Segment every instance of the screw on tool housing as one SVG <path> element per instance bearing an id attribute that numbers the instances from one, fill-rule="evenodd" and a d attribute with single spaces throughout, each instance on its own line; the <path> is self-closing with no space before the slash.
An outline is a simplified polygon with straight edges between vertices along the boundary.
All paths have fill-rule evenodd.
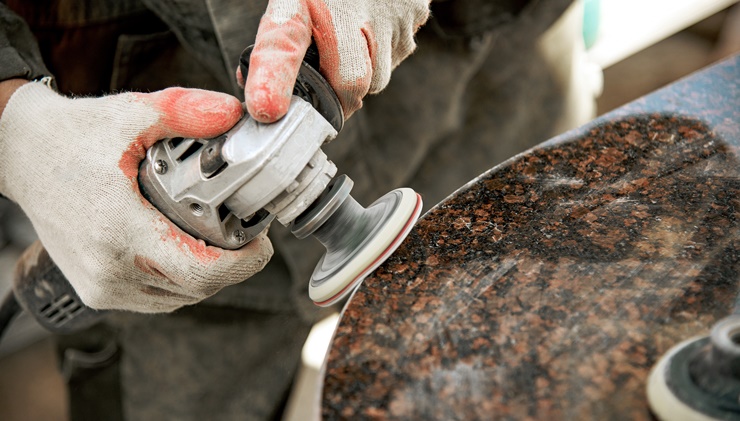
<path id="1" fill-rule="evenodd" d="M 244 231 L 240 230 L 235 230 L 233 233 L 233 237 L 234 239 L 237 243 L 241 243 L 245 242 L 246 238 Z"/>
<path id="2" fill-rule="evenodd" d="M 166 161 L 162 160 L 156 160 L 153 165 L 154 165 L 154 169 L 157 174 L 164 174 L 167 172 L 168 168 Z"/>

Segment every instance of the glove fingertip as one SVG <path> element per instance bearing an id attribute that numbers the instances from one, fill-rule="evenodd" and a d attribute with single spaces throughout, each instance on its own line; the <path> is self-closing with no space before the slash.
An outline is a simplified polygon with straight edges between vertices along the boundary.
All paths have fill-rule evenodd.
<path id="1" fill-rule="evenodd" d="M 254 47 L 250 57 L 249 72 L 246 76 L 245 93 L 245 101 L 250 115 L 259 122 L 272 123 L 283 117 L 289 109 L 294 86 L 304 55 L 310 44 L 312 31 L 306 10 L 296 10 L 283 17 L 285 10 L 269 9 L 260 24 Z"/>
<path id="2" fill-rule="evenodd" d="M 238 86 L 243 89 L 245 88 L 245 79 L 242 72 L 241 67 L 237 67 L 235 72 L 235 76 Z"/>
<path id="3" fill-rule="evenodd" d="M 245 92 L 247 110 L 252 117 L 257 121 L 264 123 L 271 123 L 276 121 L 283 117 L 288 111 L 290 104 L 290 96 L 273 93 L 275 92 L 265 87 L 258 88 L 253 88 Z"/>
<path id="4" fill-rule="evenodd" d="M 216 136 L 226 131 L 239 121 L 243 113 L 240 101 L 236 97 L 223 93 L 198 89 L 168 88 L 155 94 L 154 106 L 160 111 L 161 117 L 158 124 L 166 136 L 201 137 L 206 138 Z"/>

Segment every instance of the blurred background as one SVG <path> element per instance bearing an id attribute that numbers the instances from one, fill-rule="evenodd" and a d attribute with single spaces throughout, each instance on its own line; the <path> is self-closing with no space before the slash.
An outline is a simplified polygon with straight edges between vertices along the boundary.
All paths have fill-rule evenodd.
<path id="1" fill-rule="evenodd" d="M 600 115 L 721 59 L 740 52 L 740 5 L 737 0 L 578 0 L 572 11 L 582 23 L 583 43 L 575 48 L 581 53 L 575 55 L 579 74 L 575 75 L 582 82 L 581 90 L 586 93 L 584 101 L 596 103 L 596 115 Z M 27 316 L 21 315 L 13 324 L 0 343 L 0 419 L 8 421 L 66 420 L 66 397 L 63 383 L 56 369 L 53 340 Z M 304 363 L 285 418 L 298 420 L 317 403 L 319 372 L 337 317 L 333 317 L 318 325 L 309 337 L 304 352 Z M 28 228 L 29 222 L 8 203 L 3 201 L 0 209 L 0 296 L 9 291 L 14 263 L 18 256 L 35 239 Z"/>

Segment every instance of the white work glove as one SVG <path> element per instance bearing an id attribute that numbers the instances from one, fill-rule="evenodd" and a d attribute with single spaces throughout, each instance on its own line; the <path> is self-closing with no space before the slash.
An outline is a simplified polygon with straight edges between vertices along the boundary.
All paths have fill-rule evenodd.
<path id="1" fill-rule="evenodd" d="M 430 0 L 270 0 L 259 27 L 246 81 L 245 95 L 248 111 L 256 120 L 268 123 L 281 118 L 287 111 L 297 74 L 302 60 L 313 39 L 316 43 L 320 58 L 320 71 L 338 95 L 347 119 L 362 106 L 362 98 L 369 93 L 377 93 L 387 86 L 392 70 L 415 49 L 414 33 L 428 18 Z M 243 84 L 243 77 L 237 68 L 237 79 Z"/>
<path id="2" fill-rule="evenodd" d="M 209 246 L 180 230 L 140 195 L 137 180 L 138 168 L 148 148 L 160 139 L 168 137 L 212 137 L 229 130 L 242 116 L 241 104 L 233 96 L 209 91 L 174 88 L 148 94 L 128 93 L 98 98 L 71 99 L 59 95 L 41 82 L 25 84 L 13 94 L 0 120 L 0 192 L 17 203 L 27 214 L 49 254 L 70 282 L 85 304 L 96 309 L 118 309 L 149 313 L 170 311 L 199 301 L 227 286 L 244 280 L 263 268 L 272 255 L 272 246 L 264 233 L 240 250 L 231 251 Z"/>

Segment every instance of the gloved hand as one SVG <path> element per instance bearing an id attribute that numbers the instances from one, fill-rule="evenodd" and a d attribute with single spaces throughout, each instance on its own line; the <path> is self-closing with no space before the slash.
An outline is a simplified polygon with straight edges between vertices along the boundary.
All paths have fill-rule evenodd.
<path id="1" fill-rule="evenodd" d="M 198 302 L 228 285 L 242 281 L 263 268 L 272 255 L 272 246 L 264 233 L 239 251 L 230 251 L 208 246 L 179 229 L 140 195 L 137 182 L 138 168 L 148 147 L 164 137 L 212 137 L 229 130 L 242 116 L 241 104 L 235 97 L 215 92 L 174 88 L 148 94 L 129 93 L 97 98 L 71 99 L 59 95 L 41 82 L 25 84 L 14 93 L 0 119 L 0 192 L 19 204 L 31 220 L 44 246 L 86 305 L 96 309 L 119 309 L 150 313 L 171 311 L 184 305 Z"/>
<path id="2" fill-rule="evenodd" d="M 268 123 L 279 119 L 287 112 L 294 84 L 302 59 L 314 37 L 319 52 L 321 73 L 337 93 L 347 119 L 362 106 L 362 98 L 369 93 L 377 93 L 387 86 L 392 70 L 415 49 L 414 33 L 428 18 L 430 0 L 270 0 L 259 27 L 254 49 L 250 59 L 250 68 L 245 87 L 246 104 L 249 112 L 256 120 Z M 237 79 L 244 84 L 243 77 L 237 68 Z"/>

